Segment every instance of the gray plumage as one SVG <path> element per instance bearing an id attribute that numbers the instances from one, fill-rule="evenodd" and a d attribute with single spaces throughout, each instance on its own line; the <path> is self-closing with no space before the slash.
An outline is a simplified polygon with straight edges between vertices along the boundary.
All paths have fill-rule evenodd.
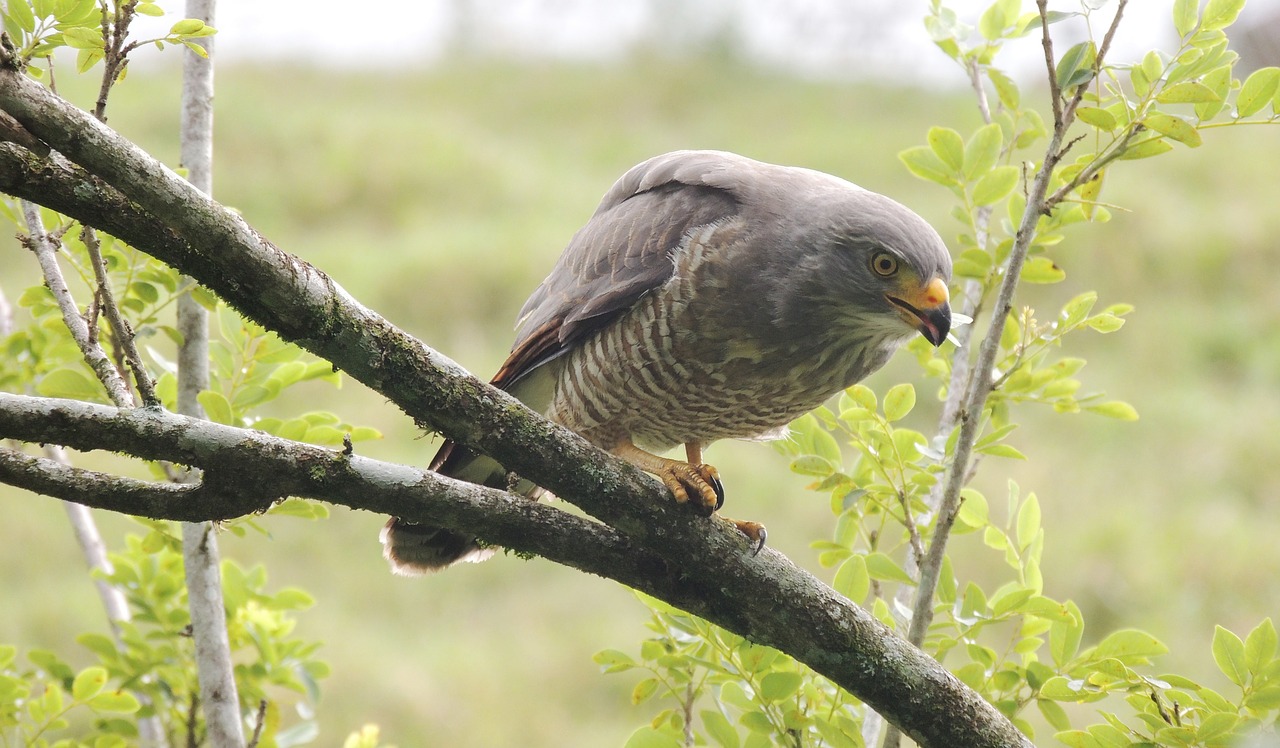
<path id="1" fill-rule="evenodd" d="M 918 331 L 940 345 L 950 323 L 946 289 L 952 262 L 940 237 L 923 219 L 898 203 L 833 176 L 808 169 L 777 166 L 718 151 L 680 151 L 655 157 L 631 169 L 613 186 L 522 309 L 512 352 L 493 383 L 606 450 L 630 442 L 654 452 L 682 444 L 704 445 L 721 438 L 767 438 L 782 433 L 788 423 L 880 367 L 898 346 Z M 392 520 L 383 536 L 387 556 L 397 571 L 415 572 L 488 556 L 473 539 L 447 530 L 411 526 Z M 506 476 L 494 461 L 447 442 L 431 467 L 467 480 L 504 487 Z"/>

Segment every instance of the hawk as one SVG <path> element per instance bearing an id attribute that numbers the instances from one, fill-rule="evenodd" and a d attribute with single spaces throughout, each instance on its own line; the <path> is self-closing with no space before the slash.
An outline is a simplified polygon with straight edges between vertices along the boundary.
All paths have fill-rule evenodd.
<path id="1" fill-rule="evenodd" d="M 491 383 L 604 449 L 659 477 L 679 502 L 694 502 L 710 513 L 721 505 L 724 493 L 715 468 L 702 462 L 702 448 L 719 439 L 765 439 L 784 435 L 788 423 L 880 368 L 900 345 L 918 332 L 937 347 L 949 334 L 951 258 L 932 226 L 900 203 L 831 175 L 808 169 L 775 165 L 720 151 L 678 151 L 654 157 L 632 168 L 613 185 L 585 226 L 579 230 L 520 313 L 515 344 Z M 442 569 L 456 562 L 484 560 L 494 552 L 471 536 L 448 529 L 413 524 L 392 518 L 383 531 L 384 554 L 397 573 L 413 574 Z M 444 475 L 497 487 L 508 486 L 507 472 L 492 458 L 446 441 L 430 466 Z M 766 535 L 756 523 L 733 521 L 759 550 Z M 659 455 L 683 444 L 685 461 Z"/>

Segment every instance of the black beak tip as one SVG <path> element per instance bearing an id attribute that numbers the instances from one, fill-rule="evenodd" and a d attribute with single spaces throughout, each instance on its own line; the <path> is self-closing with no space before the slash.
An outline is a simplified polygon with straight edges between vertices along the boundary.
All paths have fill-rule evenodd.
<path id="1" fill-rule="evenodd" d="M 939 347 L 947 338 L 951 325 L 951 315 L 949 305 L 944 304 L 938 308 L 921 313 L 921 324 L 918 331 L 935 347 Z"/>

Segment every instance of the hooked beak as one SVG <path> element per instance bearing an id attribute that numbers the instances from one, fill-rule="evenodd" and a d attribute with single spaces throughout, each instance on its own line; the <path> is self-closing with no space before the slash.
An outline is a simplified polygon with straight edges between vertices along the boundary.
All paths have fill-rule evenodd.
<path id="1" fill-rule="evenodd" d="M 937 348 L 947 337 L 951 324 L 951 311 L 948 303 L 949 295 L 946 283 L 940 278 L 935 277 L 922 287 L 914 288 L 903 288 L 901 295 L 887 295 L 886 297 L 896 308 L 905 321 L 916 329 Z"/>

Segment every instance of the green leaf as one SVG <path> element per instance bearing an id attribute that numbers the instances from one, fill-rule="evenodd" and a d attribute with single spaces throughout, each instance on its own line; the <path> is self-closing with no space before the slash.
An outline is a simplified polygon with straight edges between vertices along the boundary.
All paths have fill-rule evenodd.
<path id="1" fill-rule="evenodd" d="M 967 180 L 975 179 L 991 170 L 998 160 L 1003 143 L 1003 132 L 998 123 L 991 123 L 977 130 L 965 145 L 963 174 Z"/>
<path id="2" fill-rule="evenodd" d="M 631 704 L 637 705 L 645 701 L 654 695 L 659 687 L 660 683 L 656 678 L 647 678 L 637 683 L 632 692 L 631 697 Z"/>
<path id="3" fill-rule="evenodd" d="M 995 2 L 984 11 L 980 18 L 978 25 L 978 30 L 985 39 L 992 41 L 1002 38 L 1004 30 L 1017 18 L 1008 17 L 1004 3 Z"/>
<path id="4" fill-rule="evenodd" d="M 994 264 L 994 260 L 988 252 L 980 249 L 972 248 L 963 251 L 954 263 L 953 271 L 957 276 L 983 279 L 989 273 Z"/>
<path id="5" fill-rule="evenodd" d="M 1225 100 L 1229 91 L 1232 80 L 1232 68 L 1230 64 L 1217 67 L 1204 75 L 1200 82 L 1211 89 L 1218 97 L 1218 101 L 1199 104 L 1195 105 L 1195 115 L 1202 120 L 1208 120 L 1217 115 L 1225 105 Z"/>
<path id="6" fill-rule="evenodd" d="M 741 744 L 739 736 L 729 721 L 721 712 L 712 710 L 702 710 L 700 716 L 704 727 L 711 738 L 724 748 L 738 748 Z"/>
<path id="7" fill-rule="evenodd" d="M 649 726 L 645 726 L 638 729 L 630 736 L 623 748 L 682 748 L 682 744 L 672 736 L 661 732 Z"/>
<path id="8" fill-rule="evenodd" d="M 88 705 L 97 712 L 122 713 L 133 713 L 138 711 L 141 706 L 137 699 L 132 694 L 122 691 L 101 693 L 89 700 Z"/>
<path id="9" fill-rule="evenodd" d="M 87 702 L 102 691 L 106 684 L 108 676 L 105 668 L 94 666 L 85 669 L 76 675 L 72 685 L 72 696 L 78 701 Z"/>
<path id="10" fill-rule="evenodd" d="M 866 554 L 865 561 L 868 574 L 873 578 L 885 581 L 895 581 L 907 584 L 914 585 L 915 581 L 890 557 L 884 553 L 878 551 Z"/>
<path id="11" fill-rule="evenodd" d="M 1252 691 L 1245 697 L 1244 704 L 1251 709 L 1272 711 L 1280 708 L 1280 685 L 1263 687 Z"/>
<path id="12" fill-rule="evenodd" d="M 951 128 L 939 127 L 931 127 L 926 138 L 931 150 L 953 172 L 959 172 L 963 169 L 964 157 L 964 141 L 958 132 Z"/>
<path id="13" fill-rule="evenodd" d="M 860 603 L 864 601 L 870 589 L 870 579 L 864 557 L 860 555 L 853 555 L 844 562 L 837 571 L 832 583 L 834 589 L 855 603 Z"/>
<path id="14" fill-rule="evenodd" d="M 1197 147 L 1202 144 L 1201 137 L 1196 127 L 1183 118 L 1161 112 L 1151 112 L 1142 121 L 1143 125 L 1168 137 L 1191 147 Z"/>
<path id="15" fill-rule="evenodd" d="M 802 675 L 798 672 L 779 671 L 766 674 L 761 681 L 760 694 L 761 698 L 767 702 L 774 703 L 790 697 L 798 691 L 803 681 Z"/>
<path id="16" fill-rule="evenodd" d="M 319 502 L 291 497 L 274 505 L 268 512 L 273 515 L 278 516 L 296 517 L 307 519 L 325 519 L 329 514 L 327 506 Z"/>
<path id="17" fill-rule="evenodd" d="M 67 46 L 78 49 L 104 49 L 104 44 L 100 28 L 96 27 L 70 27 L 62 31 L 63 38 Z"/>
<path id="18" fill-rule="evenodd" d="M 1212 645 L 1212 655 L 1219 669 L 1235 684 L 1243 687 L 1246 683 L 1248 678 L 1248 667 L 1244 644 L 1237 635 L 1218 624 L 1215 629 Z"/>
<path id="19" fill-rule="evenodd" d="M 1058 620 L 1054 622 L 1050 630 L 1050 653 L 1056 666 L 1062 668 L 1075 657 L 1079 647 L 1083 633 L 1083 622 L 1078 608 L 1074 602 L 1068 601 L 1065 604 L 1070 615 L 1069 620 Z"/>
<path id="20" fill-rule="evenodd" d="M 1100 642 L 1092 653 L 1092 658 L 1096 660 L 1115 658 L 1126 664 L 1133 664 L 1146 661 L 1150 657 L 1166 654 L 1169 650 L 1163 643 L 1147 632 L 1134 629 L 1123 629 L 1112 633 Z"/>
<path id="21" fill-rule="evenodd" d="M 197 395 L 197 400 L 202 407 L 207 418 L 213 422 L 228 425 L 235 425 L 233 413 L 231 405 L 227 398 L 220 393 L 212 390 L 204 390 Z"/>
<path id="22" fill-rule="evenodd" d="M 1208 103 L 1221 101 L 1222 97 L 1210 87 L 1199 81 L 1184 81 L 1165 88 L 1157 94 L 1156 100 L 1161 103 L 1169 104 L 1192 103 Z"/>
<path id="23" fill-rule="evenodd" d="M 140 299 L 147 304 L 154 304 L 159 300 L 160 296 L 159 292 L 153 284 L 139 281 L 131 284 L 128 288 L 127 293 Z"/>
<path id="24" fill-rule="evenodd" d="M 957 513 L 957 519 L 972 528 L 981 528 L 989 523 L 989 507 L 984 495 L 974 489 L 966 488 L 961 491 L 961 503 Z"/>
<path id="25" fill-rule="evenodd" d="M 1013 446 L 1006 444 L 997 443 L 981 448 L 979 451 L 984 454 L 994 456 L 1014 459 L 1027 460 L 1026 456 Z"/>
<path id="26" fill-rule="evenodd" d="M 797 474 L 823 478 L 833 475 L 836 471 L 836 466 L 825 458 L 815 455 L 803 455 L 793 460 L 790 464 L 790 469 Z"/>
<path id="27" fill-rule="evenodd" d="M 1241 718 L 1235 714 L 1218 712 L 1207 716 L 1203 719 L 1196 732 L 1196 739 L 1197 743 L 1209 745 L 1211 741 L 1230 735 L 1239 723 Z"/>
<path id="28" fill-rule="evenodd" d="M 1066 275 L 1064 271 L 1051 260 L 1044 256 L 1031 257 L 1024 263 L 1020 276 L 1021 280 L 1028 283 L 1041 284 L 1050 284 L 1059 282 L 1065 279 Z"/>
<path id="29" fill-rule="evenodd" d="M 1112 313 L 1103 312 L 1087 319 L 1085 322 L 1087 326 L 1101 333 L 1105 334 L 1113 332 L 1121 328 L 1125 323 L 1124 319 Z"/>
<path id="30" fill-rule="evenodd" d="M 34 32 L 36 25 L 34 16 L 30 4 L 24 0 L 11 0 L 5 5 L 8 9 L 8 16 L 13 19 L 22 30 L 29 34 Z"/>
<path id="31" fill-rule="evenodd" d="M 92 401 L 101 400 L 104 394 L 101 384 L 91 378 L 80 369 L 66 368 L 59 368 L 43 376 L 36 385 L 36 393 L 42 396 Z"/>
<path id="32" fill-rule="evenodd" d="M 1280 67 L 1264 67 L 1253 72 L 1244 82 L 1236 99 L 1237 117 L 1246 117 L 1254 114 L 1270 103 L 1280 87 Z"/>
<path id="33" fill-rule="evenodd" d="M 179 36 L 187 36 L 198 35 L 207 26 L 204 22 L 198 19 L 189 19 L 181 19 L 172 25 L 169 34 Z"/>
<path id="34" fill-rule="evenodd" d="M 105 635 L 96 633 L 84 633 L 77 637 L 76 641 L 98 656 L 101 661 L 108 662 L 114 661 L 119 655 L 114 641 Z"/>
<path id="35" fill-rule="evenodd" d="M 1096 60 L 1096 45 L 1091 41 L 1078 43 L 1072 47 L 1062 56 L 1057 65 L 1055 74 L 1059 88 L 1064 91 L 1070 88 L 1086 83 L 1094 77 L 1094 67 Z"/>
<path id="36" fill-rule="evenodd" d="M 1117 122 L 1114 116 L 1106 110 L 1097 107 L 1081 106 L 1076 111 L 1076 115 L 1079 119 L 1087 124 L 1106 131 L 1113 131 L 1117 126 Z"/>
<path id="37" fill-rule="evenodd" d="M 164 15 L 164 11 L 153 3 L 141 3 L 136 7 L 136 11 L 141 14 L 156 17 L 160 17 Z"/>
<path id="38" fill-rule="evenodd" d="M 592 657 L 593 661 L 601 665 L 603 673 L 613 673 L 636 667 L 636 663 L 631 656 L 617 649 L 606 649 L 595 653 Z"/>
<path id="39" fill-rule="evenodd" d="M 1248 671 L 1256 676 L 1273 660 L 1277 651 L 1277 631 L 1271 619 L 1266 618 L 1250 632 L 1245 641 L 1245 661 Z"/>
<path id="40" fill-rule="evenodd" d="M 949 187 L 956 184 L 956 180 L 952 177 L 949 167 L 927 146 L 917 146 L 904 150 L 898 154 L 899 158 L 911 173 L 918 177 Z"/>
<path id="41" fill-rule="evenodd" d="M 1064 676 L 1054 676 L 1041 685 L 1040 697 L 1057 702 L 1071 702 L 1080 701 L 1082 696 L 1082 683 L 1069 681 Z"/>
<path id="42" fill-rule="evenodd" d="M 1070 726 L 1070 720 L 1063 708 L 1056 702 L 1045 699 L 1037 699 L 1036 703 L 1039 710 L 1049 724 L 1054 728 L 1058 730 L 1067 730 Z"/>
<path id="43" fill-rule="evenodd" d="M 1200 0 L 1175 0 L 1173 8 L 1173 18 L 1175 28 L 1180 37 L 1185 37 L 1194 30 L 1199 20 L 1199 8 Z"/>
<path id="44" fill-rule="evenodd" d="M 1166 140 L 1159 138 L 1152 138 L 1132 145 L 1125 149 L 1119 158 L 1125 160 L 1134 160 L 1158 155 L 1172 150 L 1172 145 Z"/>
<path id="45" fill-rule="evenodd" d="M 1020 550 L 1026 549 L 1035 539 L 1041 529 L 1041 511 L 1038 500 L 1034 493 L 1030 493 L 1018 511 L 1015 536 Z"/>
<path id="46" fill-rule="evenodd" d="M 278 610 L 304 610 L 315 606 L 316 601 L 314 597 L 306 591 L 296 587 L 286 587 L 271 597 L 272 607 Z"/>
<path id="47" fill-rule="evenodd" d="M 1020 103 L 1020 95 L 1015 81 L 998 69 L 987 67 L 986 72 L 993 85 L 1002 104 L 1009 110 L 1018 110 Z"/>
<path id="48" fill-rule="evenodd" d="M 1237 18 L 1245 3 L 1245 0 L 1209 0 L 1204 12 L 1201 24 L 1201 31 L 1219 30 L 1231 25 Z"/>
<path id="49" fill-rule="evenodd" d="M 1129 403 L 1121 401 L 1110 401 L 1099 404 L 1086 406 L 1085 410 L 1107 417 L 1114 418 L 1119 420 L 1134 421 L 1139 419 L 1139 415 L 1135 408 Z"/>
<path id="50" fill-rule="evenodd" d="M 996 167 L 981 177 L 973 191 L 973 202 L 978 206 L 990 205 L 1007 196 L 1017 184 L 1020 172 L 1017 167 L 1006 165 Z"/>
<path id="51" fill-rule="evenodd" d="M 916 396 L 914 388 L 910 383 L 905 383 L 894 386 L 884 395 L 883 406 L 885 418 L 891 422 L 898 421 L 910 413 L 916 402 Z"/>

